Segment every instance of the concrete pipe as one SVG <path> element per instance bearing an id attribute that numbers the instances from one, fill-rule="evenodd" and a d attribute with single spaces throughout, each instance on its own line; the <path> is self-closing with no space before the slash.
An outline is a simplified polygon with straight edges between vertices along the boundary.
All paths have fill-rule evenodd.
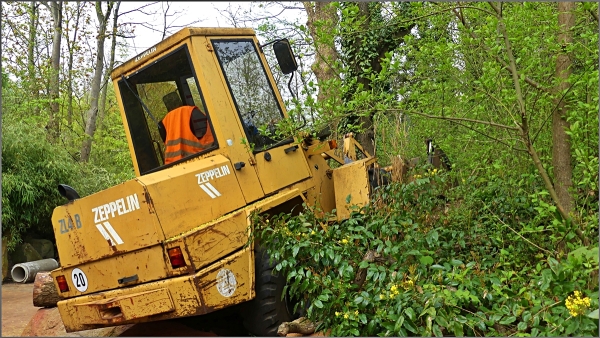
<path id="1" fill-rule="evenodd" d="M 45 259 L 23 263 L 15 264 L 11 270 L 11 276 L 14 281 L 20 283 L 26 283 L 33 282 L 37 273 L 41 271 L 51 271 L 59 267 L 58 261 L 51 259 Z"/>

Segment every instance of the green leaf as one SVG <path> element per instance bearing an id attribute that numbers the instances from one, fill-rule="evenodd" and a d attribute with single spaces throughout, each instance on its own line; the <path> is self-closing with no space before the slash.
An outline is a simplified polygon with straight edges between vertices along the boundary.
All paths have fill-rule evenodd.
<path id="1" fill-rule="evenodd" d="M 453 325 L 453 331 L 455 335 L 455 336 L 460 337 L 464 336 L 463 329 L 463 325 L 457 322 L 454 322 Z"/>
<path id="2" fill-rule="evenodd" d="M 421 264 L 426 265 L 426 266 L 431 264 L 435 261 L 434 260 L 431 256 L 423 256 L 419 258 L 421 259 L 420 260 Z"/>
<path id="3" fill-rule="evenodd" d="M 443 327 L 448 328 L 448 323 L 444 317 L 439 315 L 435 317 L 435 319 L 436 323 Z"/>
<path id="4" fill-rule="evenodd" d="M 399 316 L 398 319 L 395 324 L 394 327 L 393 331 L 397 332 L 402 326 L 404 322 L 405 321 L 404 316 Z"/>
<path id="5" fill-rule="evenodd" d="M 518 324 L 517 328 L 519 331 L 523 331 L 527 329 L 527 323 L 522 321 Z"/>
<path id="6" fill-rule="evenodd" d="M 357 297 L 354 301 L 357 305 L 358 304 L 362 302 L 363 301 L 363 297 L 361 296 Z"/>
<path id="7" fill-rule="evenodd" d="M 565 331 L 565 335 L 570 335 L 576 331 L 579 327 L 580 322 L 578 321 L 580 320 L 571 320 L 571 322 L 567 327 Z"/>
<path id="8" fill-rule="evenodd" d="M 597 309 L 593 311 L 587 315 L 587 317 L 598 320 L 599 318 L 599 309 Z"/>
<path id="9" fill-rule="evenodd" d="M 367 318 L 365 314 L 359 314 L 359 316 L 358 316 L 360 321 L 362 322 L 360 323 L 367 324 Z"/>
<path id="10" fill-rule="evenodd" d="M 462 261 L 454 259 L 452 259 L 451 262 L 452 265 L 455 266 L 459 266 L 465 264 Z"/>
<path id="11" fill-rule="evenodd" d="M 512 323 L 517 320 L 515 316 L 509 316 L 499 322 L 499 323 L 503 325 L 507 325 Z"/>
<path id="12" fill-rule="evenodd" d="M 321 308 L 323 308 L 323 305 L 321 301 L 317 299 L 317 301 L 316 299 L 313 303 L 316 307 Z"/>
<path id="13" fill-rule="evenodd" d="M 442 337 L 443 335 L 438 325 L 436 324 L 434 324 L 432 328 L 432 331 L 436 337 Z"/>
<path id="14" fill-rule="evenodd" d="M 435 265 L 431 265 L 430 268 L 430 269 L 439 270 L 443 270 L 447 269 L 445 267 L 438 264 L 433 264 Z"/>
<path id="15" fill-rule="evenodd" d="M 414 333 L 418 333 L 418 330 L 415 324 L 409 319 L 405 319 L 403 326 L 408 330 Z"/>
<path id="16" fill-rule="evenodd" d="M 300 247 L 296 246 L 295 246 L 292 251 L 293 258 L 294 257 L 296 257 L 299 251 Z"/>
<path id="17" fill-rule="evenodd" d="M 414 310 L 410 307 L 409 307 L 404 310 L 404 311 L 406 315 L 407 315 L 410 320 L 414 320 L 415 318 L 415 314 Z"/>

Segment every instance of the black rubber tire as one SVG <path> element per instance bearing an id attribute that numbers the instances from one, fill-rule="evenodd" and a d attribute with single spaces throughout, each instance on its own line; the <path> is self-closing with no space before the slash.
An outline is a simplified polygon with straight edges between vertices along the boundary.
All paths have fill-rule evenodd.
<path id="1" fill-rule="evenodd" d="M 256 336 L 267 336 L 276 337 L 278 328 L 281 323 L 291 321 L 297 317 L 292 314 L 293 309 L 287 297 L 282 298 L 283 289 L 286 284 L 286 278 L 282 274 L 275 271 L 276 262 L 270 263 L 268 255 L 264 249 L 258 248 L 255 252 L 255 298 L 251 301 L 245 304 L 242 314 L 244 326 L 250 333 Z"/>

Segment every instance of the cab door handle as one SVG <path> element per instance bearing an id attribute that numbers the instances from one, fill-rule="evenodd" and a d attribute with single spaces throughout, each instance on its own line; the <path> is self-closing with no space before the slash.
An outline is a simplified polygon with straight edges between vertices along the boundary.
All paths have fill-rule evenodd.
<path id="1" fill-rule="evenodd" d="M 284 152 L 287 154 L 291 152 L 293 152 L 297 150 L 298 149 L 298 145 L 294 145 L 294 146 L 284 149 Z"/>

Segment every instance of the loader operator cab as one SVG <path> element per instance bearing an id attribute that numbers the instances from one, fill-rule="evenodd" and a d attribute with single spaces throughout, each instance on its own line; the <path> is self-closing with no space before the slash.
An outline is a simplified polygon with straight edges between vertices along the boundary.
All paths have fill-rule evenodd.
<path id="1" fill-rule="evenodd" d="M 284 109 L 280 100 L 276 95 L 261 59 L 262 52 L 252 38 L 214 38 L 205 40 L 210 53 L 217 57 L 212 60 L 198 60 L 198 53 L 194 54 L 195 44 L 186 43 L 160 51 L 160 44 L 132 60 L 141 64 L 137 67 L 127 67 L 130 71 L 114 72 L 115 78 L 123 107 L 122 112 L 130 140 L 130 148 L 138 176 L 160 170 L 171 165 L 165 157 L 166 147 L 165 143 L 166 129 L 163 120 L 168 113 L 181 106 L 196 106 L 190 124 L 193 134 L 204 134 L 199 129 L 206 128 L 215 139 L 211 146 L 174 162 L 178 163 L 192 158 L 209 156 L 216 150 L 231 142 L 244 143 L 256 153 L 284 143 L 267 134 L 274 133 L 276 124 L 284 118 Z M 224 79 L 225 90 L 232 99 L 237 121 L 232 121 L 216 101 L 223 101 L 223 94 L 214 89 L 217 81 L 214 69 L 221 69 L 220 78 Z M 288 43 L 287 50 L 281 48 L 282 42 L 276 41 L 277 57 L 281 67 L 288 73 L 296 69 L 295 60 Z M 219 142 L 218 129 L 225 130 L 235 128 L 238 123 L 242 133 L 241 137 L 227 137 Z M 281 66 L 281 60 L 288 63 Z M 215 128 L 215 123 L 223 125 Z M 157 60 L 149 60 L 154 56 Z"/>

